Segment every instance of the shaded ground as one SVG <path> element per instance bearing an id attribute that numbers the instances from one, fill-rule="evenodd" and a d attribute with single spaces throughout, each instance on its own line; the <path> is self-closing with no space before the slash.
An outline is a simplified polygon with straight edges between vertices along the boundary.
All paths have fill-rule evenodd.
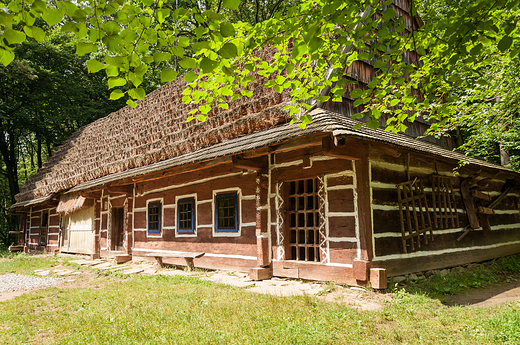
<path id="1" fill-rule="evenodd" d="M 455 305 L 459 305 L 473 307 L 489 307 L 520 300 L 520 281 L 517 276 L 516 279 L 507 283 L 499 283 L 483 288 L 469 290 L 462 294 L 446 297 L 443 303 L 450 306 Z"/>

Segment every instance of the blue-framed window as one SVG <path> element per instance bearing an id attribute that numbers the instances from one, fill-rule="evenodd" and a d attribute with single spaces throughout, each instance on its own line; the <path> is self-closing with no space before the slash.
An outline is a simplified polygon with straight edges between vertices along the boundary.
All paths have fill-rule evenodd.
<path id="1" fill-rule="evenodd" d="M 186 233 L 193 234 L 195 229 L 195 202 L 194 198 L 187 198 L 178 200 L 177 209 L 177 221 L 178 233 Z"/>
<path id="2" fill-rule="evenodd" d="M 220 194 L 216 196 L 216 232 L 238 232 L 238 217 L 237 194 L 235 191 L 234 193 Z"/>
<path id="3" fill-rule="evenodd" d="M 161 233 L 161 218 L 162 204 L 159 202 L 155 202 L 153 203 L 149 203 L 148 206 L 148 233 L 152 234 L 156 234 Z"/>

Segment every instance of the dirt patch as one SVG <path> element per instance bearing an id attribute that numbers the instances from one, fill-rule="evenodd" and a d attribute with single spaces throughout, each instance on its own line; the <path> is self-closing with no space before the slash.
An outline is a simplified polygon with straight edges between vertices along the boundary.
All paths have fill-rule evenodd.
<path id="1" fill-rule="evenodd" d="M 508 283 L 498 283 L 485 288 L 475 289 L 470 290 L 463 294 L 452 296 L 448 296 L 444 299 L 443 304 L 451 306 L 455 305 L 459 305 L 473 307 L 490 307 L 520 300 L 520 280 L 518 276 L 516 279 Z"/>
<path id="2" fill-rule="evenodd" d="M 318 298 L 326 302 L 333 302 L 345 304 L 359 310 L 369 311 L 380 310 L 384 309 L 384 304 L 392 299 L 391 295 L 357 288 L 352 288 L 337 286 L 331 291 L 322 296 L 318 296 Z"/>
<path id="3" fill-rule="evenodd" d="M 32 291 L 38 290 L 39 289 L 35 289 L 31 290 L 27 290 L 8 292 L 1 292 L 0 295 L 0 302 L 4 302 L 15 298 L 23 295 Z"/>

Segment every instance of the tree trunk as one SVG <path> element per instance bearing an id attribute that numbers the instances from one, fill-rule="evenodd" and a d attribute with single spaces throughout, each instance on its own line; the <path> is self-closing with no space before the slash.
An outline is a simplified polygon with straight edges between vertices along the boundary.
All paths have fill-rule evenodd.
<path id="1" fill-rule="evenodd" d="M 42 145 L 41 136 L 39 135 L 37 135 L 37 160 L 38 168 L 41 168 L 42 166 Z"/>
<path id="2" fill-rule="evenodd" d="M 15 152 L 16 140 L 13 132 L 7 133 L 4 131 L 0 131 L 0 152 L 2 155 L 4 162 L 6 166 L 6 172 L 8 180 L 11 202 L 15 204 L 15 195 L 19 193 L 18 177 L 17 166 L 17 162 Z"/>
<path id="3" fill-rule="evenodd" d="M 506 166 L 509 164 L 510 160 L 510 156 L 509 151 L 506 151 L 503 146 L 504 145 L 500 144 L 500 154 L 501 164 L 502 166 Z"/>

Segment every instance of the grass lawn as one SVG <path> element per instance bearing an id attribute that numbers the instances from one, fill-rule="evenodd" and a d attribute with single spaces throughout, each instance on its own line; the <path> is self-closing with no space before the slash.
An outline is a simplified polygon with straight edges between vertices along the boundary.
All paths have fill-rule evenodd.
<path id="1" fill-rule="evenodd" d="M 325 303 L 313 296 L 285 298 L 251 293 L 241 289 L 183 276 L 137 276 L 126 278 L 113 274 L 98 274 L 82 267 L 90 277 L 88 282 L 64 284 L 60 287 L 34 291 L 0 304 L 0 344 L 276 344 L 440 344 L 520 344 L 520 301 L 492 308 L 447 307 L 427 291 L 417 289 L 412 293 L 401 290 L 394 293 L 382 311 L 360 311 L 339 303 Z M 34 258 L 23 255 L 0 260 L 0 273 L 29 273 L 33 269 L 54 266 L 63 258 Z"/>

